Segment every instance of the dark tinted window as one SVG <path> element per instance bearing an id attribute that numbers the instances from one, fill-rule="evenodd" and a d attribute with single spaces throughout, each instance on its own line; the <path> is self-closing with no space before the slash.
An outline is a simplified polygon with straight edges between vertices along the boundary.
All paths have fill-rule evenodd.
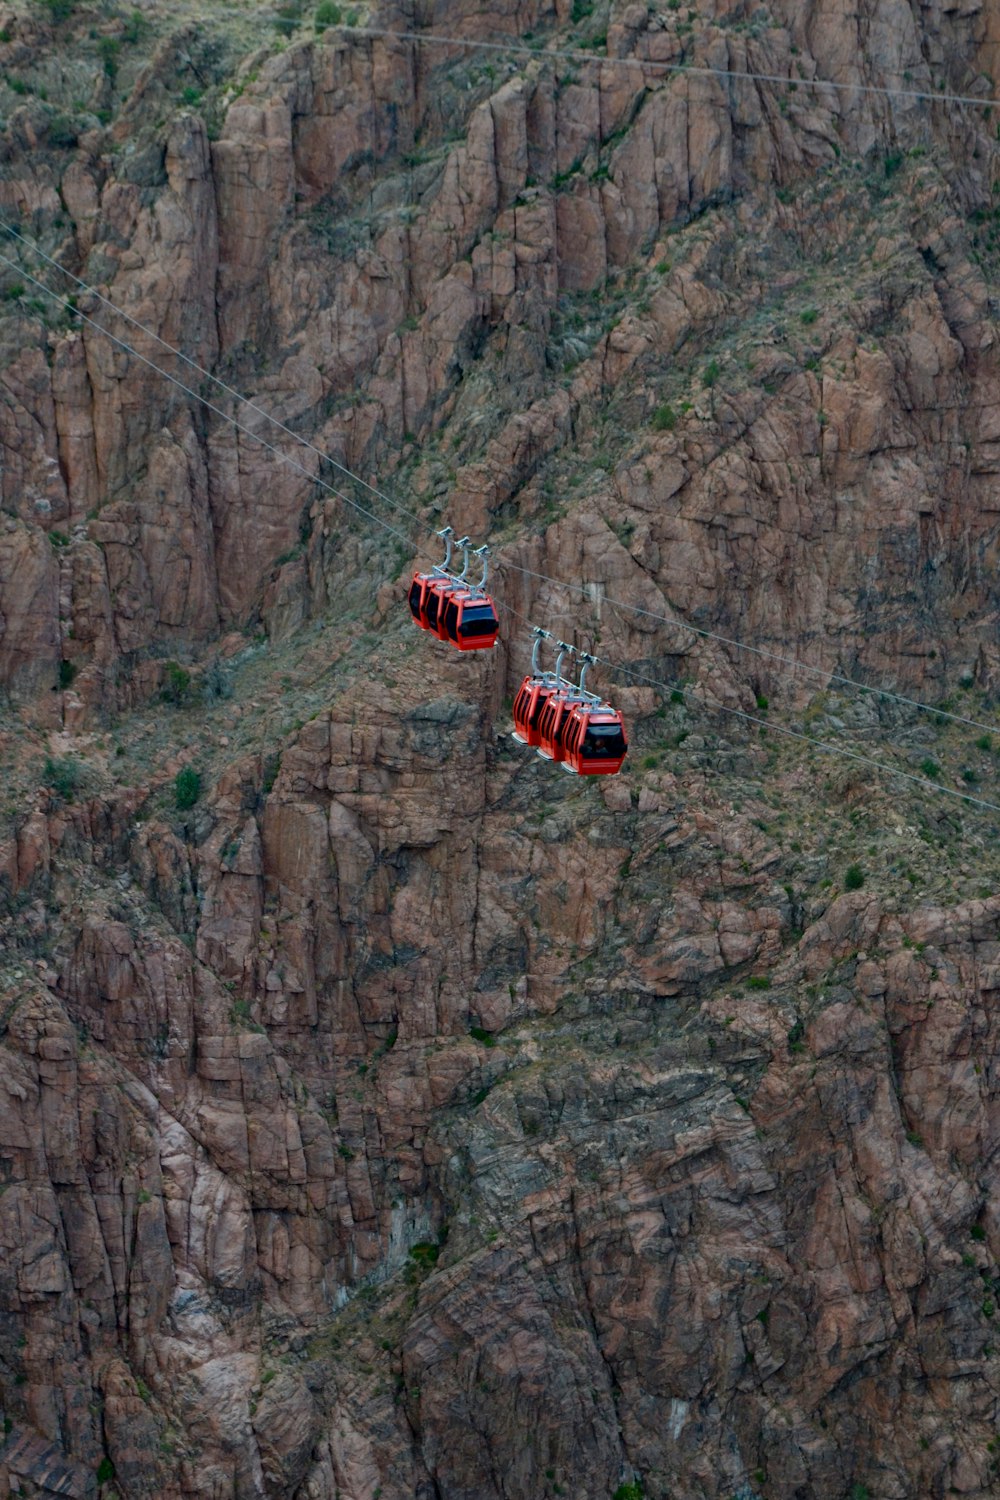
<path id="1" fill-rule="evenodd" d="M 581 747 L 581 753 L 584 758 L 615 758 L 624 754 L 628 747 L 620 724 L 591 724 L 588 728 Z"/>
<path id="2" fill-rule="evenodd" d="M 414 579 L 409 595 L 409 602 L 412 614 L 416 617 L 419 617 L 419 609 L 421 585 Z"/>
<path id="3" fill-rule="evenodd" d="M 483 637 L 492 634 L 497 628 L 497 619 L 490 605 L 480 605 L 472 606 L 466 605 L 463 611 L 460 633 L 463 638 Z"/>
<path id="4" fill-rule="evenodd" d="M 561 716 L 560 722 L 554 738 L 556 743 L 561 746 L 565 746 L 567 733 L 573 721 L 571 712 L 564 711 Z"/>
<path id="5" fill-rule="evenodd" d="M 534 729 L 539 725 L 542 714 L 548 701 L 550 695 L 545 693 L 540 693 L 530 714 L 528 720 L 529 726 Z"/>
<path id="6" fill-rule="evenodd" d="M 446 603 L 443 618 L 443 627 L 445 631 L 450 637 L 454 638 L 455 634 L 458 615 L 458 606 L 454 601 L 450 600 Z"/>
<path id="7" fill-rule="evenodd" d="M 431 627 L 436 627 L 440 603 L 440 596 L 432 587 L 428 592 L 425 608 L 425 616 L 428 622 Z"/>

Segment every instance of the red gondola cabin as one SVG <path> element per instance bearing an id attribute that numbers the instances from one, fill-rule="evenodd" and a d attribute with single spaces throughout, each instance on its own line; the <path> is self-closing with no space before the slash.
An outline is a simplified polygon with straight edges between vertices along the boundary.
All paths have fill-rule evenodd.
<path id="1" fill-rule="evenodd" d="M 538 747 L 540 743 L 539 721 L 546 703 L 556 689 L 554 679 L 528 675 L 523 681 L 514 701 L 513 712 L 515 727 L 512 735 L 515 740 L 530 747 Z"/>
<path id="2" fill-rule="evenodd" d="M 449 641 L 461 651 L 491 649 L 495 644 L 499 631 L 499 620 L 491 598 L 480 591 L 452 587 L 442 598 L 438 616 L 438 635 L 440 639 Z"/>
<path id="3" fill-rule="evenodd" d="M 415 621 L 422 629 L 427 630 L 437 628 L 430 621 L 428 614 L 431 599 L 437 586 L 447 581 L 444 575 L 437 573 L 424 573 L 416 572 L 413 578 L 408 597 L 411 613 Z M 435 623 L 436 621 L 436 599 L 435 601 Z"/>
<path id="4" fill-rule="evenodd" d="M 570 712 L 563 737 L 565 749 L 564 768 L 581 775 L 595 775 L 616 774 L 621 768 L 628 749 L 621 714 L 604 703 L 597 705 L 577 704 Z"/>

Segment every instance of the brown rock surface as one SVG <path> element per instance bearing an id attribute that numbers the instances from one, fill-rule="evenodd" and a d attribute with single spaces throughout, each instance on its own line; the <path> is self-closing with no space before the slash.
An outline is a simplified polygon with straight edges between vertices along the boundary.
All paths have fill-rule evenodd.
<path id="1" fill-rule="evenodd" d="M 287 48 L 258 15 L 1 16 L 3 213 L 145 329 L 80 291 L 80 317 L 7 278 L 0 320 L 0 766 L 0 1489 L 39 1495 L 316 1500 L 483 1500 L 985 1496 L 996 1493 L 1000 922 L 995 721 L 998 414 L 995 323 L 997 140 L 985 113 L 904 93 L 986 93 L 998 37 L 992 6 L 808 5 L 474 9 L 448 2 L 420 19 L 439 38 L 531 37 L 533 56 L 430 46 L 277 17 Z M 606 658 L 601 682 L 629 716 L 631 769 L 601 786 L 562 776 L 509 744 L 504 702 L 528 659 L 524 620 L 543 621 Z M 505 631 L 496 656 L 461 660 L 409 627 L 397 579 L 442 519 L 491 542 Z M 831 671 L 936 701 L 958 721 L 845 689 Z M 324 460 L 325 453 L 400 501 L 405 513 Z M 371 25 L 407 31 L 415 22 L 387 8 Z M 861 753 L 930 783 L 876 775 Z"/>

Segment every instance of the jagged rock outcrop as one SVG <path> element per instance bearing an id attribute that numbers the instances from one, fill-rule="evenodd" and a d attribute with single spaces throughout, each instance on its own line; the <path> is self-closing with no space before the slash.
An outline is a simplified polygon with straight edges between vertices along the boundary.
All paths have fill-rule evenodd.
<path id="1" fill-rule="evenodd" d="M 447 49 L 337 28 L 257 47 L 228 21 L 0 16 L 6 121 L 0 141 L 0 209 L 150 334 L 77 286 L 77 311 L 5 281 L 0 332 L 0 669 L 5 797 L 0 833 L 0 1486 L 44 1496 L 346 1500 L 870 1496 L 994 1493 L 1000 1236 L 994 1179 L 1000 906 L 993 849 L 996 567 L 995 136 L 987 113 L 916 94 L 986 94 L 998 36 L 992 3 L 924 10 L 872 0 L 852 16 L 821 2 L 773 7 L 441 7 L 423 19 Z M 505 698 L 527 663 L 526 620 L 549 622 L 635 674 L 615 689 L 634 739 L 629 771 L 595 786 L 526 758 L 504 738 Z M 505 639 L 487 661 L 436 652 L 406 621 L 398 576 L 446 512 L 455 528 L 491 538 Z M 961 719 L 924 719 L 898 698 L 837 696 L 833 669 L 934 699 Z M 533 54 L 476 53 L 454 41 L 529 36 Z M 25 271 L 56 287 L 59 274 L 12 241 Z M 839 747 L 911 772 L 885 781 Z M 372 26 L 407 31 L 414 21 L 386 7 Z M 590 55 L 547 58 L 549 40 Z"/>

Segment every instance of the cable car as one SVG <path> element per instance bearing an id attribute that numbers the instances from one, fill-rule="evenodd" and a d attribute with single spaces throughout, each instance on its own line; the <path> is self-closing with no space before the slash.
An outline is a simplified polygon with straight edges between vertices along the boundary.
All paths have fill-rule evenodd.
<path id="1" fill-rule="evenodd" d="M 581 775 L 614 774 L 621 770 L 628 748 L 622 716 L 618 711 L 595 695 L 585 692 L 586 669 L 595 661 L 590 654 L 581 654 L 582 667 L 578 686 L 563 682 L 559 673 L 564 652 L 573 648 L 559 641 L 560 651 L 556 666 L 554 687 L 541 708 L 537 721 L 538 755 L 562 765 L 566 772 Z"/>
<path id="2" fill-rule="evenodd" d="M 493 602 L 487 595 L 471 590 L 457 590 L 444 597 L 439 614 L 439 638 L 449 641 L 462 651 L 489 649 L 495 645 L 499 629 L 499 622 Z"/>
<path id="3" fill-rule="evenodd" d="M 461 574 L 453 575 L 447 571 L 452 554 L 451 527 L 446 527 L 439 533 L 446 541 L 445 561 L 430 573 L 414 573 L 408 597 L 411 613 L 419 626 L 464 651 L 490 649 L 495 645 L 499 631 L 499 620 L 495 606 L 484 587 L 487 578 L 489 549 L 486 545 L 475 550 L 475 555 L 481 559 L 484 568 L 478 585 L 465 582 L 470 560 L 469 537 L 463 537 L 457 543 L 466 556 Z"/>
<path id="4" fill-rule="evenodd" d="M 544 673 L 539 671 L 539 650 L 542 639 L 551 639 L 550 633 L 535 626 L 531 670 L 523 680 L 514 700 L 513 706 L 514 730 L 511 737 L 517 742 L 532 747 L 537 747 L 540 743 L 538 724 L 544 706 L 556 688 L 558 681 L 558 673 Z"/>
<path id="5" fill-rule="evenodd" d="M 447 572 L 452 552 L 452 528 L 448 525 L 436 534 L 446 539 L 446 554 L 444 562 L 429 573 L 416 572 L 413 577 L 408 596 L 408 601 L 412 616 L 420 628 L 436 632 L 440 598 L 439 589 L 451 580 Z"/>
<path id="6" fill-rule="evenodd" d="M 591 705 L 576 705 L 571 709 L 562 738 L 565 749 L 563 769 L 581 775 L 616 774 L 621 768 L 628 749 L 621 713 L 605 703 L 600 703 L 595 707 Z"/>

